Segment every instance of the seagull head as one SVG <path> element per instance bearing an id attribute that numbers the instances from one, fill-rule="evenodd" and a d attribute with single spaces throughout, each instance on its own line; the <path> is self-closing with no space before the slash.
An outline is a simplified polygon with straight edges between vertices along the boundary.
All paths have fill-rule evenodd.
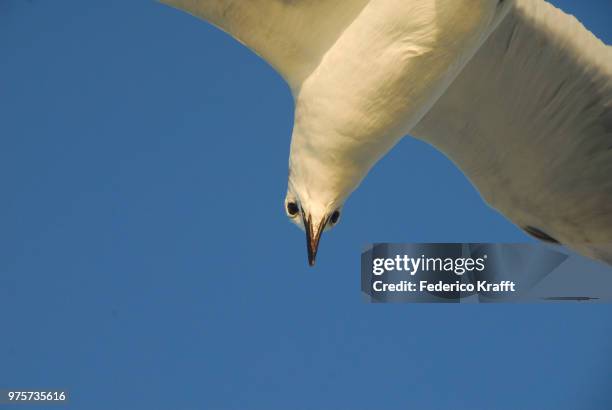
<path id="1" fill-rule="evenodd" d="M 285 211 L 290 220 L 305 232 L 309 265 L 314 266 L 322 234 L 336 226 L 340 221 L 343 207 L 350 195 L 358 186 L 376 160 L 376 153 L 382 154 L 382 150 L 366 142 L 355 148 L 355 141 L 363 136 L 362 130 L 367 129 L 359 119 L 346 118 L 338 102 L 333 110 L 325 108 L 327 104 L 321 104 L 321 87 L 315 83 L 302 88 L 296 103 L 295 120 L 290 149 L 288 187 L 284 205 Z"/>
<path id="2" fill-rule="evenodd" d="M 341 208 L 332 204 L 328 205 L 323 205 L 308 197 L 302 200 L 290 189 L 287 194 L 285 201 L 285 211 L 289 220 L 305 231 L 308 260 L 310 266 L 314 266 L 322 233 L 336 226 L 340 220 L 341 212 Z"/>

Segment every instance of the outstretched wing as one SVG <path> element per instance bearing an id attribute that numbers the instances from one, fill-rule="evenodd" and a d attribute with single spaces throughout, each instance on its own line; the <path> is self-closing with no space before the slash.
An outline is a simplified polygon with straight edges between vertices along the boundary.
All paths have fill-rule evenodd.
<path id="1" fill-rule="evenodd" d="M 562 243 L 583 254 L 612 264 L 612 49 L 599 40 L 574 18 L 544 1 L 521 0 L 516 2 L 512 10 L 414 130 L 413 135 L 431 142 L 448 155 L 464 171 L 488 203 L 530 234 L 541 240 Z"/>
<path id="2" fill-rule="evenodd" d="M 344 30 L 356 17 L 370 0 L 190 0 L 159 0 L 164 3 L 206 20 L 231 35 L 263 58 L 280 73 L 294 91 L 298 89 L 305 78 L 315 69 L 323 55 L 335 42 Z"/>

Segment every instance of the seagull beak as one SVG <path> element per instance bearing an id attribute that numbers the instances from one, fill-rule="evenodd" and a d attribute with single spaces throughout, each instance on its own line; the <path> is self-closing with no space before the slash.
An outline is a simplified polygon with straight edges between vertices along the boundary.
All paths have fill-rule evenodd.
<path id="1" fill-rule="evenodd" d="M 328 220 L 328 218 L 324 218 L 320 223 L 314 226 L 313 225 L 311 216 L 306 217 L 304 214 L 302 215 L 306 234 L 306 240 L 308 256 L 309 265 L 314 266 L 315 262 L 320 239 Z"/>

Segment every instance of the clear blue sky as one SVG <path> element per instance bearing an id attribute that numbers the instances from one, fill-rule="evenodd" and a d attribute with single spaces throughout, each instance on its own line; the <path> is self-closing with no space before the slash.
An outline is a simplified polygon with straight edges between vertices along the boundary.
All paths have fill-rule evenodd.
<path id="1" fill-rule="evenodd" d="M 375 169 L 348 202 L 340 225 L 324 238 L 316 269 L 307 268 L 303 233 L 288 222 L 283 211 L 293 101 L 286 86 L 267 65 L 225 34 L 187 15 L 149 1 L 0 0 L 0 322 L 0 386 L 25 388 L 66 387 L 73 393 L 73 409 L 265 410 L 478 409 L 612 409 L 612 307 L 565 305 L 511 306 L 369 305 L 362 302 L 359 287 L 359 253 L 364 244 L 376 241 L 528 241 L 524 234 L 482 203 L 477 193 L 447 159 L 423 143 L 406 138 Z M 576 15 L 603 40 L 612 44 L 611 1 L 560 0 L 553 2 Z"/>

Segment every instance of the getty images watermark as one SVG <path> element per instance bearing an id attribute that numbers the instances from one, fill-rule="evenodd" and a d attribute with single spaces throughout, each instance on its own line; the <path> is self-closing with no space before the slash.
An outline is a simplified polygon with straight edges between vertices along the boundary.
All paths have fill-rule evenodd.
<path id="1" fill-rule="evenodd" d="M 395 255 L 395 258 L 375 258 L 372 262 L 372 275 L 379 276 L 389 272 L 404 272 L 413 277 L 419 272 L 451 272 L 460 277 L 469 272 L 483 272 L 486 268 L 486 262 L 488 255 L 478 258 L 455 258 L 427 257 L 423 255 L 417 258 L 404 255 Z M 457 280 L 453 283 L 448 283 L 442 280 L 433 281 L 423 280 L 416 282 L 404 280 L 394 283 L 386 283 L 381 279 L 373 281 L 372 287 L 375 292 L 491 292 L 515 292 L 515 282 L 507 280 L 492 283 L 486 280 L 478 280 L 474 283 L 468 283 Z"/>
<path id="2" fill-rule="evenodd" d="M 376 244 L 367 248 L 362 255 L 362 271 L 361 284 L 362 291 L 370 302 L 444 302 L 448 303 L 491 302 L 612 301 L 612 267 L 575 256 L 571 256 L 560 249 L 552 249 L 541 245 L 527 244 L 439 244 Z M 571 271 L 580 271 L 580 287 Z"/>

